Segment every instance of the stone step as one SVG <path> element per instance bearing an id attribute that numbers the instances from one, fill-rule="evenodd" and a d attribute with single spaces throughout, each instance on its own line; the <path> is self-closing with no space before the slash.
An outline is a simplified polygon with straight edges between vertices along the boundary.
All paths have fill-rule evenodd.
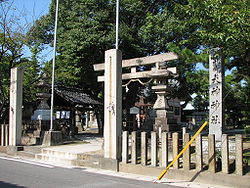
<path id="1" fill-rule="evenodd" d="M 83 154 L 81 158 L 72 161 L 74 166 L 78 166 L 94 168 L 101 169 L 112 170 L 116 171 L 118 167 L 118 162 L 117 160 L 104 158 L 103 156 L 99 155 L 95 155 Z"/>
<path id="2" fill-rule="evenodd" d="M 55 150 L 48 148 L 43 148 L 40 154 L 36 154 L 34 159 L 44 161 L 49 163 L 65 165 L 67 166 L 69 165 L 73 166 L 77 163 L 75 162 L 79 156 L 79 154 L 75 153 L 66 152 L 57 150 Z"/>
<path id="3" fill-rule="evenodd" d="M 16 155 L 21 158 L 24 159 L 35 159 L 35 155 L 39 153 L 41 153 L 41 149 L 43 149 L 39 146 L 22 146 L 22 149 L 18 151 Z"/>
<path id="4" fill-rule="evenodd" d="M 96 168 L 107 169 L 111 169 L 116 170 L 117 168 L 117 161 L 115 160 L 103 158 L 103 156 L 99 155 L 84 154 L 76 153 L 72 153 L 63 151 L 55 150 L 51 148 L 43 148 L 40 154 L 35 154 L 35 159 L 38 160 L 46 162 L 50 164 L 55 164 L 69 166 L 79 166 Z"/>
<path id="5" fill-rule="evenodd" d="M 75 165 L 75 159 L 71 159 L 57 156 L 56 155 L 40 154 L 36 154 L 35 157 L 36 160 L 44 161 L 52 164 L 59 164 L 69 166 Z"/>
<path id="6" fill-rule="evenodd" d="M 23 146 L 23 151 L 25 151 L 38 154 L 39 153 L 41 153 L 42 147 L 40 146 Z"/>
<path id="7" fill-rule="evenodd" d="M 42 149 L 41 154 L 45 155 L 46 156 L 56 157 L 61 158 L 69 159 L 71 160 L 76 159 L 78 158 L 78 154 L 77 153 L 73 153 L 61 151 L 49 149 Z"/>
<path id="8" fill-rule="evenodd" d="M 17 156 L 23 159 L 35 159 L 35 156 L 36 154 L 32 152 L 24 151 L 19 151 L 18 153 L 17 151 Z"/>
<path id="9" fill-rule="evenodd" d="M 97 168 L 110 169 L 110 168 L 115 169 L 113 162 L 113 160 L 111 163 L 109 159 L 105 159 L 101 156 L 91 155 L 75 153 L 66 152 L 53 150 L 48 148 L 44 149 L 42 149 L 42 153 L 34 155 L 36 160 L 44 161 L 48 163 L 54 164 L 58 164 L 68 166 L 81 166 Z M 105 161 L 106 163 L 103 162 Z M 103 165 L 106 164 L 108 165 Z"/>

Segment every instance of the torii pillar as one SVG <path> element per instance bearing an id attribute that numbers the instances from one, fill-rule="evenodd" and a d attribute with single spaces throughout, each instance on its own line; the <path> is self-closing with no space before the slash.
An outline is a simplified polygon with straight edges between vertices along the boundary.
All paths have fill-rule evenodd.
<path id="1" fill-rule="evenodd" d="M 105 52 L 105 81 L 104 104 L 104 157 L 112 159 L 119 160 L 121 155 L 121 144 L 122 122 L 122 55 L 121 51 L 116 49 L 112 49 Z"/>
<path id="2" fill-rule="evenodd" d="M 22 121 L 22 107 L 23 79 L 23 68 L 19 67 L 11 68 L 10 92 L 10 100 L 9 119 L 9 145 L 12 146 L 17 146 L 21 144 Z"/>

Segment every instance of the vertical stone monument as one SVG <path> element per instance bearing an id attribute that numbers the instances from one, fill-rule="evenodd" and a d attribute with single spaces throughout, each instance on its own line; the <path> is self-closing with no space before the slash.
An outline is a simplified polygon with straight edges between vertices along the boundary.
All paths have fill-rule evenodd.
<path id="1" fill-rule="evenodd" d="M 23 83 L 23 68 L 19 67 L 16 67 L 11 69 L 10 89 L 10 99 L 9 118 L 9 145 L 12 146 L 17 146 L 21 144 L 22 123 L 22 111 Z"/>
<path id="2" fill-rule="evenodd" d="M 215 140 L 217 141 L 221 141 L 223 131 L 224 127 L 224 104 L 223 100 L 224 86 L 224 76 L 223 61 L 221 51 L 219 48 L 215 48 L 211 50 L 209 58 L 209 134 L 215 134 Z"/>
<path id="3" fill-rule="evenodd" d="M 116 49 L 112 49 L 105 52 L 105 80 L 104 113 L 104 157 L 114 159 L 120 159 L 121 151 L 121 143 L 120 143 L 122 128 L 122 55 L 120 51 Z"/>

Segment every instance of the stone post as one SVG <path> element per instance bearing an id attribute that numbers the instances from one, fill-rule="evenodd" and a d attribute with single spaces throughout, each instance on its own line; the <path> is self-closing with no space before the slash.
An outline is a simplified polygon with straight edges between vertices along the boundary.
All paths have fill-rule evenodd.
<path id="1" fill-rule="evenodd" d="M 196 138 L 196 150 L 195 148 L 196 156 L 196 170 L 198 171 L 202 171 L 203 169 L 203 161 L 202 146 L 202 137 L 200 133 Z"/>
<path id="2" fill-rule="evenodd" d="M 147 158 L 148 160 L 147 155 L 148 151 L 147 136 L 147 132 L 141 132 L 141 164 L 145 166 L 147 165 Z"/>
<path id="3" fill-rule="evenodd" d="M 11 68 L 10 92 L 10 97 L 9 126 L 9 145 L 14 146 L 20 145 L 21 143 L 22 123 L 22 107 L 23 87 L 23 68 L 19 67 Z"/>
<path id="4" fill-rule="evenodd" d="M 122 124 L 122 55 L 120 51 L 116 49 L 112 49 L 105 52 L 105 84 L 104 107 L 104 157 L 119 160 L 121 152 L 121 148 L 119 140 L 121 138 Z"/>
<path id="5" fill-rule="evenodd" d="M 191 159 L 190 148 L 189 146 L 185 152 L 184 151 L 183 158 L 183 169 L 186 170 L 190 170 L 191 166 Z M 189 133 L 185 133 L 184 135 L 183 142 L 183 147 L 185 147 L 185 145 L 189 142 L 190 138 L 190 134 Z"/>
<path id="6" fill-rule="evenodd" d="M 0 128 L 1 133 L 0 136 L 1 138 L 0 143 L 1 141 L 1 146 L 5 146 L 5 127 L 4 129 L 5 125 L 1 125 L 1 130 Z"/>
<path id="7" fill-rule="evenodd" d="M 168 163 L 168 134 L 167 132 L 163 132 L 161 138 L 161 164 L 160 162 L 161 167 L 167 167 Z"/>
<path id="8" fill-rule="evenodd" d="M 236 152 L 235 150 L 236 154 L 236 174 L 241 175 L 243 175 L 243 146 L 242 135 L 238 134 L 235 136 L 236 148 Z"/>
<path id="9" fill-rule="evenodd" d="M 9 126 L 7 125 L 5 125 L 5 143 L 7 147 L 9 144 Z"/>
<path id="10" fill-rule="evenodd" d="M 89 112 L 88 111 L 86 112 L 85 113 L 86 116 L 85 123 L 86 128 L 89 128 Z"/>
<path id="11" fill-rule="evenodd" d="M 151 166 L 157 166 L 157 133 L 155 132 L 151 132 Z"/>
<path id="12" fill-rule="evenodd" d="M 221 139 L 224 127 L 224 104 L 223 99 L 224 89 L 224 74 L 223 61 L 221 53 L 221 50 L 218 48 L 216 48 L 211 50 L 209 58 L 209 107 L 210 105 L 209 112 L 209 134 L 215 134 L 215 140 L 217 141 L 221 141 Z"/>
<path id="13" fill-rule="evenodd" d="M 209 134 L 208 137 L 208 167 L 209 165 L 208 169 L 210 172 L 215 173 L 216 171 L 216 159 L 215 144 L 215 135 L 213 134 Z"/>
<path id="14" fill-rule="evenodd" d="M 128 163 L 128 153 L 129 139 L 129 135 L 128 131 L 123 131 L 122 140 L 123 140 L 122 143 L 122 162 L 124 163 Z"/>
<path id="15" fill-rule="evenodd" d="M 61 131 L 45 131 L 44 136 L 44 138 L 42 144 L 44 146 L 52 146 L 60 144 L 62 141 L 62 135 Z"/>
<path id="16" fill-rule="evenodd" d="M 186 129 L 187 131 L 186 127 L 184 127 L 182 128 L 182 132 L 183 144 L 184 142 L 184 135 L 187 133 Z"/>
<path id="17" fill-rule="evenodd" d="M 137 144 L 137 132 L 135 131 L 134 130 L 131 134 L 131 163 L 133 164 L 137 164 L 137 153 L 138 149 Z"/>
<path id="18" fill-rule="evenodd" d="M 179 133 L 173 133 L 172 135 L 173 149 L 173 159 L 174 159 L 178 156 L 179 150 Z M 179 167 L 179 159 L 173 164 L 173 168 L 178 169 Z"/>
<path id="19" fill-rule="evenodd" d="M 228 135 L 224 134 L 222 136 L 222 145 L 221 149 L 222 163 L 222 172 L 228 174 L 229 172 L 229 152 L 228 148 L 229 150 L 228 143 Z"/>

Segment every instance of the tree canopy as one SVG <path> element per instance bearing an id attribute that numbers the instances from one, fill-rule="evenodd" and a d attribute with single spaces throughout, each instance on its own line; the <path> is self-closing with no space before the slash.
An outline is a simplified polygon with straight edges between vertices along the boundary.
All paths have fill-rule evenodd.
<path id="1" fill-rule="evenodd" d="M 9 94 L 10 76 L 11 68 L 19 66 L 25 66 L 24 83 L 24 103 L 34 101 L 36 92 L 36 87 L 34 87 L 34 83 L 38 76 L 38 71 L 37 62 L 34 58 L 28 59 L 23 57 L 23 49 L 26 42 L 25 32 L 23 32 L 26 28 L 26 26 L 21 24 L 17 24 L 20 15 L 12 12 L 11 11 L 13 7 L 12 5 L 12 1 L 5 0 L 0 2 L 0 123 L 8 121 L 8 116 L 9 110 L 8 112 L 9 102 Z"/>
<path id="2" fill-rule="evenodd" d="M 246 92 L 249 87 L 250 46 L 249 23 L 249 13 L 250 5 L 248 0 L 206 0 L 202 1 L 190 0 L 122 0 L 120 7 L 120 32 L 119 47 L 122 51 L 124 59 L 173 51 L 177 53 L 180 57 L 179 61 L 168 62 L 168 66 L 176 65 L 180 74 L 179 82 L 176 94 L 185 92 L 190 95 L 194 93 L 199 94 L 196 103 L 198 108 L 207 108 L 207 91 L 204 91 L 208 84 L 207 73 L 204 71 L 196 71 L 196 63 L 202 63 L 206 68 L 208 65 L 208 53 L 211 48 L 219 47 L 222 48 L 226 62 L 226 68 L 236 70 L 231 73 L 235 82 L 245 82 L 240 88 L 249 102 L 249 93 Z M 59 7 L 58 39 L 56 77 L 57 82 L 61 84 L 74 85 L 78 85 L 97 93 L 101 90 L 97 87 L 96 78 L 92 65 L 95 63 L 102 63 L 104 58 L 104 51 L 114 47 L 115 35 L 115 0 L 61 0 Z M 52 0 L 49 13 L 38 19 L 28 33 L 30 45 L 35 45 L 52 44 L 54 26 L 55 0 Z M 45 67 L 48 72 L 50 69 L 51 63 L 49 61 Z"/>
<path id="3" fill-rule="evenodd" d="M 58 54 L 57 73 L 57 79 L 58 83 L 71 85 L 73 84 L 91 87 L 92 83 L 96 80 L 92 65 L 95 63 L 102 63 L 104 58 L 104 51 L 114 47 L 115 37 L 115 1 L 102 0 L 98 1 L 92 0 L 84 1 L 80 0 L 72 1 L 68 0 L 66 1 L 60 1 L 59 11 L 58 34 L 58 46 L 57 50 Z M 140 28 L 145 22 L 146 16 L 145 12 L 157 13 L 161 7 L 163 7 L 166 1 L 156 1 L 152 4 L 151 1 L 137 1 L 125 0 L 121 2 L 120 23 L 120 33 L 119 48 L 123 51 L 123 59 L 147 55 L 148 52 L 140 36 Z M 31 44 L 51 44 L 53 39 L 52 35 L 54 27 L 55 1 L 52 1 L 49 14 L 36 21 L 36 23 L 29 33 Z M 95 90 L 96 87 L 94 83 L 92 90 Z"/>

